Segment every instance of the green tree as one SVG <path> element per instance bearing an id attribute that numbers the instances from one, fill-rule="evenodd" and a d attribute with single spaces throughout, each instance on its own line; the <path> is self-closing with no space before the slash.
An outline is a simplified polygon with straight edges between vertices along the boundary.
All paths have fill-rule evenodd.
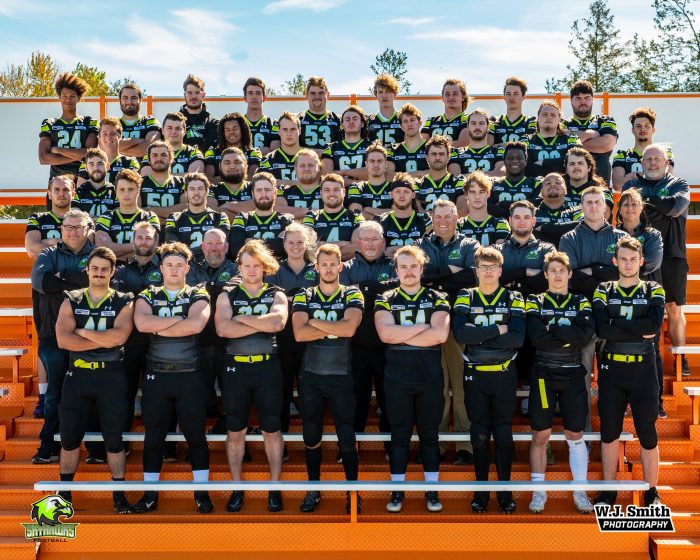
<path id="1" fill-rule="evenodd" d="M 656 12 L 654 22 L 663 40 L 653 42 L 656 50 L 660 52 L 663 72 L 664 89 L 671 91 L 700 91 L 700 23 L 696 19 L 692 6 L 695 0 L 653 0 L 653 6 Z"/>
<path id="2" fill-rule="evenodd" d="M 284 82 L 281 87 L 282 92 L 287 95 L 294 96 L 305 96 L 306 79 L 301 73 L 297 73 L 293 78 Z"/>
<path id="3" fill-rule="evenodd" d="M 117 80 L 113 81 L 109 84 L 108 91 L 107 95 L 114 96 L 118 96 L 121 89 L 126 84 L 131 82 L 138 83 L 135 79 L 130 76 Z M 144 96 L 147 95 L 146 89 L 141 87 L 141 90 Z"/>
<path id="4" fill-rule="evenodd" d="M 110 89 L 106 79 L 106 72 L 100 70 L 96 67 L 87 66 L 79 61 L 73 71 L 74 74 L 86 81 L 89 86 L 88 95 L 93 96 L 105 96 L 109 94 Z"/>
<path id="5" fill-rule="evenodd" d="M 567 91 L 574 81 L 582 79 L 590 81 L 595 91 L 620 91 L 624 85 L 623 75 L 627 68 L 627 51 L 620 38 L 620 30 L 615 27 L 614 17 L 611 13 L 606 0 L 594 0 L 589 6 L 589 13 L 587 17 L 573 22 L 571 29 L 571 38 L 568 45 L 569 50 L 576 60 L 576 65 L 567 65 L 567 74 L 564 79 L 549 78 L 545 86 L 548 92 Z"/>
<path id="6" fill-rule="evenodd" d="M 375 75 L 388 74 L 392 75 L 399 83 L 403 94 L 410 94 L 411 83 L 405 77 L 407 70 L 407 63 L 408 57 L 405 52 L 388 48 L 383 52 L 376 56 L 374 64 L 370 65 L 370 69 L 374 72 Z"/>
<path id="7" fill-rule="evenodd" d="M 46 97 L 55 95 L 54 83 L 61 70 L 60 65 L 50 55 L 36 51 L 32 53 L 25 64 L 15 65 L 8 65 L 4 71 L 0 72 L 0 96 L 7 97 Z"/>

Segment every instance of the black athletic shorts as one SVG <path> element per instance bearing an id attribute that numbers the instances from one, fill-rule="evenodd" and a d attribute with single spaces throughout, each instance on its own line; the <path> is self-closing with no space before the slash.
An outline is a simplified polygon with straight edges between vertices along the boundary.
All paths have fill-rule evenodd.
<path id="1" fill-rule="evenodd" d="M 674 302 L 678 305 L 686 305 L 687 278 L 689 269 L 688 260 L 676 257 L 670 257 L 663 260 L 660 268 L 661 274 L 661 283 L 665 292 L 665 299 L 666 303 L 670 303 Z"/>
<path id="2" fill-rule="evenodd" d="M 618 438 L 622 430 L 625 411 L 629 402 L 635 427 L 641 445 L 648 449 L 655 447 L 656 433 L 655 425 L 658 415 L 658 384 L 654 354 L 644 355 L 643 361 L 632 363 L 616 362 L 608 359 L 603 351 L 600 361 L 598 380 L 598 405 L 601 427 L 601 438 L 603 442 L 611 442 Z"/>
<path id="3" fill-rule="evenodd" d="M 233 355 L 226 353 L 222 373 L 223 382 L 222 391 L 222 401 L 226 417 L 226 427 L 228 431 L 237 432 L 246 428 L 248 424 L 251 405 L 255 404 L 261 430 L 267 432 L 278 432 L 281 428 L 281 412 L 283 397 L 283 376 L 279 356 L 273 353 L 267 361 L 248 363 L 235 361 Z"/>
<path id="4" fill-rule="evenodd" d="M 531 378 L 530 384 L 529 409 L 532 430 L 539 431 L 551 429 L 556 409 L 558 404 L 565 429 L 574 432 L 584 431 L 589 408 L 588 397 L 584 376 L 576 376 L 554 379 L 540 375 L 536 375 Z"/>
<path id="5" fill-rule="evenodd" d="M 89 420 L 95 410 L 98 416 L 107 451 L 113 453 L 123 450 L 122 432 L 128 412 L 128 392 L 126 375 L 121 362 L 112 362 L 106 367 L 92 370 L 72 367 L 67 371 L 62 388 L 62 395 L 59 410 L 61 445 L 67 452 L 79 447 L 87 429 Z"/>

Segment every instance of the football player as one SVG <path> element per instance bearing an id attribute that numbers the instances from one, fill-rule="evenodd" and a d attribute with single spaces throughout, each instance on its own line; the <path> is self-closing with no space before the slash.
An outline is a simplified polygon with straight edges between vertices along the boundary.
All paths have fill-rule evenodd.
<path id="1" fill-rule="evenodd" d="M 119 120 L 122 126 L 122 140 L 120 144 L 120 151 L 126 155 L 141 159 L 145 155 L 148 145 L 160 137 L 161 125 L 154 116 L 140 114 L 140 106 L 143 94 L 138 85 L 133 82 L 126 82 L 119 91 L 119 99 L 122 115 Z"/>
<path id="2" fill-rule="evenodd" d="M 404 134 L 401 127 L 397 111 L 394 104 L 396 96 L 399 92 L 399 83 L 391 74 L 383 74 L 376 77 L 373 87 L 373 92 L 378 101 L 379 109 L 377 113 L 370 115 L 368 122 L 369 136 L 370 141 L 380 141 L 385 147 L 402 141 Z"/>
<path id="3" fill-rule="evenodd" d="M 272 118 L 263 114 L 263 105 L 266 100 L 266 86 L 262 79 L 255 77 L 250 77 L 246 81 L 243 87 L 244 97 L 247 107 L 244 117 L 250 129 L 252 138 L 252 146 L 260 150 L 263 156 L 276 148 L 280 145 L 277 124 Z"/>
<path id="4" fill-rule="evenodd" d="M 449 137 L 455 147 L 466 147 L 469 143 L 469 133 L 467 129 L 467 119 L 465 111 L 471 99 L 468 95 L 465 83 L 461 80 L 453 78 L 448 78 L 443 85 L 441 94 L 444 107 L 444 113 L 426 120 L 421 132 L 425 140 L 434 135 L 441 135 Z"/>

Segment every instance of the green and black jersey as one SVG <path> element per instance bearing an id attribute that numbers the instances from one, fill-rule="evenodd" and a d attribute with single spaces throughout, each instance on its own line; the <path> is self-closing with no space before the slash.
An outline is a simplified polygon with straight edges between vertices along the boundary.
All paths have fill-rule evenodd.
<path id="1" fill-rule="evenodd" d="M 202 153 L 197 146 L 183 144 L 183 146 L 174 152 L 171 164 L 170 171 L 173 175 L 183 175 L 187 173 L 190 165 L 197 161 L 205 161 Z M 141 167 L 150 166 L 147 152 L 141 163 Z"/>
<path id="2" fill-rule="evenodd" d="M 89 180 L 80 186 L 76 191 L 72 206 L 80 209 L 89 214 L 92 218 L 97 218 L 118 206 L 114 185 L 108 182 L 98 188 Z"/>
<path id="3" fill-rule="evenodd" d="M 216 185 L 212 185 L 207 196 L 215 199 L 220 206 L 229 202 L 240 202 L 252 200 L 252 183 L 248 181 L 244 181 L 235 192 L 228 183 L 222 181 Z"/>
<path id="4" fill-rule="evenodd" d="M 125 120 L 122 116 L 120 120 L 122 127 L 122 139 L 145 139 L 149 133 L 154 131 L 161 132 L 161 126 L 157 119 L 150 115 L 141 115 L 132 121 Z"/>
<path id="5" fill-rule="evenodd" d="M 201 247 L 204 235 L 208 230 L 216 228 L 221 230 L 228 235 L 230 228 L 228 216 L 224 213 L 207 208 L 206 210 L 195 214 L 188 209 L 180 212 L 175 212 L 167 218 L 165 228 L 165 242 L 179 241 L 185 244 L 198 256 L 202 254 Z"/>
<path id="6" fill-rule="evenodd" d="M 402 142 L 404 138 L 404 133 L 400 125 L 397 112 L 395 112 L 389 119 L 385 119 L 381 113 L 372 114 L 369 118 L 367 127 L 369 131 L 369 138 L 371 142 L 379 141 L 385 146 L 389 146 L 396 143 Z"/>
<path id="7" fill-rule="evenodd" d="M 98 122 L 90 116 L 76 116 L 73 120 L 69 122 L 60 118 L 48 118 L 43 120 L 40 129 L 39 138 L 49 138 L 51 142 L 51 147 L 70 149 L 84 149 L 89 135 L 93 132 L 96 136 L 98 132 Z M 63 164 L 50 166 L 50 178 L 65 174 L 76 175 L 80 167 L 80 161 Z"/>
<path id="8" fill-rule="evenodd" d="M 330 143 L 342 139 L 341 123 L 341 119 L 336 113 L 329 111 L 322 115 L 318 115 L 307 110 L 298 115 L 301 125 L 300 145 L 307 148 L 324 150 Z"/>
<path id="9" fill-rule="evenodd" d="M 408 218 L 397 218 L 393 210 L 382 214 L 378 220 L 383 229 L 386 246 L 405 246 L 417 244 L 422 237 L 428 232 L 432 224 L 429 214 L 425 213 L 420 213 L 414 210 Z"/>
<path id="10" fill-rule="evenodd" d="M 314 210 L 307 213 L 303 220 L 303 224 L 309 226 L 315 230 L 319 241 L 326 242 L 351 241 L 353 232 L 364 219 L 360 213 L 354 213 L 345 208 L 340 211 L 335 213 L 329 213 L 324 210 Z"/>
<path id="11" fill-rule="evenodd" d="M 26 228 L 25 229 L 25 234 L 34 231 L 39 231 L 41 235 L 41 240 L 50 239 L 61 239 L 61 232 L 62 218 L 55 215 L 51 210 L 47 212 L 40 212 L 32 214 L 28 219 Z"/>
<path id="12" fill-rule="evenodd" d="M 96 230 L 104 232 L 108 234 L 113 243 L 124 244 L 133 243 L 133 228 L 135 224 L 143 221 L 147 221 L 155 228 L 157 233 L 160 233 L 160 223 L 157 215 L 153 212 L 141 209 L 132 214 L 123 214 L 118 207 L 104 214 L 96 220 Z"/>
<path id="13" fill-rule="evenodd" d="M 171 176 L 162 183 L 158 183 L 151 174 L 143 178 L 140 195 L 141 201 L 141 207 L 166 207 L 173 206 L 180 203 L 180 197 L 185 191 L 184 179 L 181 177 Z"/>
<path id="14" fill-rule="evenodd" d="M 510 235 L 511 229 L 506 219 L 489 215 L 486 219 L 480 222 L 476 222 L 469 216 L 459 220 L 457 226 L 457 231 L 468 237 L 476 239 L 482 247 L 490 246 L 505 241 Z"/>
<path id="15" fill-rule="evenodd" d="M 504 144 L 508 142 L 514 142 L 521 141 L 528 135 L 536 133 L 536 127 L 537 121 L 535 116 L 529 117 L 521 114 L 517 119 L 510 121 L 506 115 L 502 114 L 496 119 L 492 120 L 489 124 L 489 132 L 494 138 L 494 144 Z"/>
<path id="16" fill-rule="evenodd" d="M 460 167 L 460 173 L 465 174 L 470 174 L 477 170 L 483 171 L 485 174 L 495 170 L 496 165 L 504 159 L 504 148 L 487 145 L 481 148 L 475 149 L 470 146 L 453 150 L 449 162 L 450 164 L 457 163 Z"/>
<path id="17" fill-rule="evenodd" d="M 613 159 L 612 165 L 612 169 L 619 168 L 623 168 L 625 175 L 632 173 L 638 173 L 643 174 L 643 167 L 641 162 L 643 154 L 635 150 L 635 148 L 631 148 L 627 150 L 618 150 Z M 671 149 L 667 147 L 666 152 L 670 167 L 671 166 L 675 166 L 673 153 Z"/>
<path id="18" fill-rule="evenodd" d="M 333 161 L 334 170 L 341 170 L 360 169 L 365 167 L 365 155 L 366 149 L 369 145 L 369 141 L 365 139 L 361 139 L 353 144 L 348 143 L 345 139 L 342 139 L 327 145 L 322 154 L 322 159 L 328 159 Z"/>
<path id="19" fill-rule="evenodd" d="M 214 176 L 218 178 L 221 174 L 221 170 L 220 167 L 222 150 L 216 147 L 210 147 L 205 152 L 204 157 L 205 165 L 210 165 L 214 167 Z M 263 158 L 262 152 L 256 146 L 243 151 L 246 157 L 247 163 L 249 168 L 254 165 L 259 166 Z"/>
<path id="20" fill-rule="evenodd" d="M 464 194 L 464 179 L 460 176 L 455 176 L 450 173 L 446 173 L 440 180 L 435 180 L 428 174 L 419 179 L 416 185 L 416 197 L 425 211 L 432 212 L 435 203 L 437 199 L 449 200 L 456 203 L 457 199 Z"/>
<path id="21" fill-rule="evenodd" d="M 379 185 L 374 185 L 367 181 L 353 184 L 350 188 L 355 187 L 358 194 L 357 202 L 364 207 L 386 209 L 391 209 L 393 202 L 390 188 L 391 184 L 388 180 Z"/>
<path id="22" fill-rule="evenodd" d="M 419 171 L 427 171 L 429 168 L 425 148 L 426 141 L 423 141 L 419 146 L 412 150 L 408 148 L 405 142 L 394 144 L 387 148 L 387 159 L 395 164 L 395 172 L 402 172 L 413 173 Z"/>
<path id="23" fill-rule="evenodd" d="M 282 290 L 277 286 L 264 283 L 257 293 L 251 293 L 240 283 L 232 286 L 226 286 L 223 290 L 227 296 L 233 312 L 233 317 L 240 315 L 265 315 L 270 313 L 276 294 Z M 275 333 L 257 332 L 240 338 L 226 339 L 226 350 L 227 354 L 251 356 L 277 353 L 277 342 Z"/>
<path id="24" fill-rule="evenodd" d="M 259 150 L 263 148 L 269 148 L 271 143 L 274 141 L 279 140 L 279 127 L 277 122 L 267 115 L 263 115 L 255 122 L 250 121 L 246 114 L 243 117 L 249 126 L 253 142 L 253 146 Z"/>
<path id="25" fill-rule="evenodd" d="M 442 135 L 450 138 L 453 142 L 457 140 L 461 132 L 468 127 L 468 116 L 463 112 L 449 119 L 444 114 L 428 118 L 425 122 L 421 132 L 431 136 Z"/>
<path id="26" fill-rule="evenodd" d="M 278 196 L 283 196 L 287 202 L 288 205 L 297 208 L 304 208 L 308 210 L 317 210 L 322 206 L 320 185 L 315 186 L 311 191 L 307 192 L 303 190 L 298 184 L 293 184 L 278 190 Z"/>
<path id="27" fill-rule="evenodd" d="M 298 156 L 298 152 L 293 155 L 289 155 L 280 147 L 270 152 L 262 159 L 259 167 L 259 171 L 265 171 L 270 173 L 279 181 L 286 183 L 293 182 L 297 180 L 295 169 L 295 164 Z"/>
<path id="28" fill-rule="evenodd" d="M 106 180 L 108 183 L 115 184 L 117 175 L 124 169 L 130 169 L 138 173 L 140 169 L 140 165 L 137 159 L 131 156 L 118 154 L 109 164 L 109 168 L 107 172 Z M 78 176 L 86 181 L 90 180 L 87 170 L 85 162 L 81 162 L 78 174 Z"/>

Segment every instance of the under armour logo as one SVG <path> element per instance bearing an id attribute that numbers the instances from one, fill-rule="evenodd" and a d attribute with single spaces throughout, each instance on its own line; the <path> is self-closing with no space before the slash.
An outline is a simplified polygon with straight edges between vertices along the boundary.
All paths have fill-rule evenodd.
<path id="1" fill-rule="evenodd" d="M 225 369 L 229 372 L 235 372 L 236 370 L 236 368 L 234 367 L 228 367 Z"/>
<path id="2" fill-rule="evenodd" d="M 66 376 L 72 376 L 73 374 L 73 372 L 71 371 L 67 371 L 66 374 Z"/>
<path id="3" fill-rule="evenodd" d="M 471 381 L 473 380 L 473 376 L 464 376 L 464 380 L 467 381 Z"/>
<path id="4" fill-rule="evenodd" d="M 600 369 L 608 370 L 609 368 L 610 367 L 606 364 L 601 364 L 600 367 Z"/>
<path id="5" fill-rule="evenodd" d="M 149 380 L 155 380 L 155 375 L 146 375 L 146 379 Z"/>

